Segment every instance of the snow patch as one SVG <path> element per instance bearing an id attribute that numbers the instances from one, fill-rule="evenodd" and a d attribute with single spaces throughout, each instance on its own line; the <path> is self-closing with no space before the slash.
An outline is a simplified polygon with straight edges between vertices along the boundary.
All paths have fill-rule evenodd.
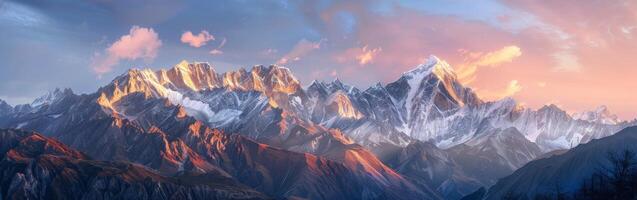
<path id="1" fill-rule="evenodd" d="M 208 119 L 212 118 L 215 114 L 212 110 L 209 105 L 203 102 L 195 100 L 193 100 L 176 91 L 170 90 L 171 89 L 166 89 L 166 96 L 171 103 L 181 105 L 185 107 L 187 112 L 188 113 L 192 116 L 197 116 L 196 113 L 202 114 L 206 119 Z"/>
<path id="2" fill-rule="evenodd" d="M 242 113 L 242 111 L 241 110 L 231 109 L 224 109 L 219 111 L 214 115 L 209 118 L 208 122 L 215 124 L 219 126 L 222 126 L 227 124 L 238 119 Z"/>

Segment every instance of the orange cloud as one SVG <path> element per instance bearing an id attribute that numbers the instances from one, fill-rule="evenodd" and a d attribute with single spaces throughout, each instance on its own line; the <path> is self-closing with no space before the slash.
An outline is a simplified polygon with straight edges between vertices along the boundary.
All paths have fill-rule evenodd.
<path id="1" fill-rule="evenodd" d="M 346 50 L 341 54 L 336 56 L 336 61 L 343 63 L 348 62 L 354 61 L 360 65 L 364 65 L 372 63 L 373 61 L 378 55 L 382 50 L 380 47 L 371 49 L 366 45 L 364 47 L 360 48 L 350 48 Z"/>
<path id="2" fill-rule="evenodd" d="M 382 51 L 382 48 L 367 49 L 367 46 L 366 46 L 362 48 L 362 53 L 357 56 L 356 57 L 356 58 L 359 62 L 360 65 L 364 65 L 368 63 L 372 62 L 375 56 Z"/>
<path id="3" fill-rule="evenodd" d="M 93 56 L 91 65 L 95 73 L 99 76 L 112 71 L 113 67 L 118 64 L 120 60 L 125 59 L 129 60 L 142 59 L 149 61 L 155 58 L 160 47 L 161 47 L 162 43 L 157 34 L 152 28 L 145 28 L 134 26 L 130 29 L 129 34 L 123 36 L 117 41 L 107 48 L 104 54 L 101 53 L 97 53 Z"/>
<path id="4" fill-rule="evenodd" d="M 477 90 L 478 95 L 483 99 L 488 100 L 496 100 L 501 99 L 506 97 L 510 97 L 521 91 L 523 87 L 519 84 L 517 80 L 513 80 L 509 82 L 509 83 L 505 88 L 498 90 L 493 91 L 489 90 L 481 91 L 482 90 Z"/>
<path id="5" fill-rule="evenodd" d="M 491 52 L 486 53 L 476 52 L 468 52 L 464 51 L 463 53 L 467 55 L 465 59 L 465 63 L 458 65 L 458 69 L 456 71 L 458 78 L 463 84 L 467 84 L 475 80 L 476 76 L 475 74 L 479 67 L 496 67 L 503 63 L 511 62 L 516 58 L 522 55 L 520 48 L 516 46 L 506 46 L 499 50 Z"/>
<path id="6" fill-rule="evenodd" d="M 203 30 L 199 34 L 195 35 L 190 31 L 184 32 L 181 36 L 181 42 L 184 43 L 188 44 L 193 47 L 198 48 L 206 44 L 208 41 L 215 40 L 215 37 L 212 35 L 207 31 Z"/>
<path id="7" fill-rule="evenodd" d="M 292 61 L 295 61 L 300 60 L 301 56 L 303 56 L 316 49 L 320 48 L 321 41 L 317 42 L 311 42 L 305 39 L 302 39 L 294 46 L 292 50 L 279 59 L 276 64 L 280 65 L 284 65 Z"/>

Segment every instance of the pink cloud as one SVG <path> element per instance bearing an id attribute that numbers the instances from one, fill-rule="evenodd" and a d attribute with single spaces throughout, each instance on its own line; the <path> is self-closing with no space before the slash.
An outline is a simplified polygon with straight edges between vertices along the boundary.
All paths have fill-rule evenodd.
<path id="1" fill-rule="evenodd" d="M 637 81 L 630 81 L 637 72 L 634 57 L 637 53 L 637 2 L 628 0 L 609 1 L 589 0 L 566 0 L 562 1 L 542 0 L 511 0 L 501 2 L 512 11 L 496 18 L 504 25 L 498 26 L 485 22 L 465 20 L 454 16 L 431 15 L 401 7 L 392 8 L 391 14 L 380 14 L 370 10 L 362 4 L 344 1 L 320 10 L 313 22 L 322 26 L 323 35 L 327 35 L 332 43 L 344 44 L 356 47 L 361 44 L 382 48 L 382 53 L 372 57 L 373 61 L 365 65 L 365 76 L 361 76 L 360 65 L 355 61 L 356 54 L 352 53 L 345 56 L 347 51 L 338 51 L 331 54 L 337 63 L 338 76 L 351 82 L 368 83 L 372 80 L 394 81 L 405 71 L 423 62 L 422 58 L 432 54 L 446 60 L 456 68 L 487 54 L 478 52 L 494 52 L 512 44 L 519 48 L 520 56 L 514 51 L 501 58 L 496 67 L 479 67 L 469 74 L 476 79 L 467 84 L 472 88 L 479 88 L 478 94 L 486 98 L 501 97 L 511 93 L 519 102 L 525 102 L 530 108 L 537 108 L 551 101 L 560 101 L 566 110 L 588 110 L 604 104 L 625 118 L 633 118 L 637 112 L 636 94 L 625 91 L 637 87 Z M 337 16 L 342 13 L 351 14 L 356 20 L 354 28 L 345 39 Z M 467 49 L 472 52 L 459 53 L 457 49 Z M 465 53 L 473 53 L 472 60 L 467 60 L 470 55 Z M 477 62 L 481 64 L 493 64 L 490 62 Z"/>
<path id="2" fill-rule="evenodd" d="M 531 14 L 540 21 L 548 26 L 563 33 L 566 37 L 561 39 L 562 43 L 565 47 L 564 51 L 558 52 L 553 55 L 556 66 L 556 71 L 565 71 L 580 72 L 587 67 L 594 67 L 587 62 L 588 59 L 597 59 L 605 52 L 614 52 L 611 54 L 626 56 L 630 54 L 634 55 L 634 51 L 637 50 L 637 42 L 633 39 L 637 34 L 631 27 L 637 26 L 637 2 L 629 0 L 599 1 L 597 0 L 564 0 L 558 1 L 542 0 L 538 1 L 530 0 L 512 0 L 504 2 L 509 6 L 515 9 L 523 10 Z"/>
<path id="3" fill-rule="evenodd" d="M 551 54 L 555 66 L 550 73 L 544 73 L 549 79 L 544 80 L 547 84 L 542 90 L 543 95 L 558 98 L 566 108 L 574 110 L 585 110 L 594 108 L 601 104 L 605 104 L 617 111 L 619 115 L 627 119 L 635 117 L 637 110 L 637 105 L 634 94 L 625 92 L 627 88 L 637 88 L 637 82 L 632 80 L 631 74 L 637 74 L 634 57 L 637 53 L 637 31 L 633 31 L 633 27 L 637 26 L 637 2 L 629 0 L 606 1 L 588 0 L 567 0 L 557 1 L 543 0 L 539 1 L 527 0 L 505 1 L 508 6 L 530 13 L 541 22 L 562 32 L 568 36 L 555 44 L 566 46 L 569 48 Z M 522 92 L 523 97 L 539 105 L 538 99 L 544 99 L 538 94 L 531 94 Z"/>
<path id="4" fill-rule="evenodd" d="M 287 53 L 277 61 L 277 64 L 282 65 L 284 65 L 288 63 L 293 61 L 297 61 L 301 59 L 301 57 L 311 52 L 312 51 L 320 48 L 321 41 L 315 42 L 311 42 L 305 39 L 302 39 L 294 46 L 292 50 Z"/>
<path id="5" fill-rule="evenodd" d="M 358 8 L 354 5 L 348 5 L 339 7 L 355 14 L 357 22 L 353 37 L 357 39 L 357 43 L 368 45 L 364 52 L 362 48 L 351 48 L 335 55 L 336 61 L 340 63 L 355 62 L 359 65 L 364 64 L 371 74 L 375 75 L 374 79 L 380 79 L 387 82 L 395 80 L 404 72 L 423 62 L 422 58 L 433 54 L 448 61 L 453 64 L 464 63 L 464 55 L 458 53 L 457 49 L 471 49 L 477 52 L 486 52 L 505 47 L 516 43 L 516 35 L 476 21 L 465 21 L 454 17 L 428 15 L 413 11 L 400 9 L 393 11 L 401 15 L 376 15 L 372 12 L 365 12 L 363 8 Z M 341 67 L 342 76 L 348 75 L 347 71 L 356 71 L 347 68 L 355 68 L 356 64 Z M 328 10 L 322 16 L 328 16 L 332 13 L 337 14 L 344 10 Z M 382 47 L 382 49 L 375 50 L 369 47 Z"/>
<path id="6" fill-rule="evenodd" d="M 181 42 L 184 43 L 188 44 L 193 47 L 198 48 L 204 45 L 206 45 L 206 43 L 215 39 L 216 38 L 207 31 L 203 30 L 199 34 L 195 35 L 190 31 L 184 32 L 181 36 Z"/>
<path id="7" fill-rule="evenodd" d="M 543 0 L 539 1 L 529 0 L 512 0 L 506 1 L 509 6 L 530 12 L 537 17 L 543 22 L 556 27 L 573 37 L 578 43 L 591 45 L 598 47 L 620 43 L 633 33 L 628 33 L 624 32 L 625 28 L 637 25 L 637 2 L 629 0 L 603 1 L 593 0 L 567 0 L 557 1 Z"/>
<path id="8" fill-rule="evenodd" d="M 119 61 L 124 59 L 128 60 L 143 59 L 147 61 L 153 60 L 156 56 L 158 51 L 162 44 L 162 43 L 157 34 L 152 28 L 146 28 L 134 26 L 129 30 L 129 34 L 123 36 L 107 48 L 104 53 L 97 53 L 93 56 L 91 65 L 95 73 L 99 76 L 112 71 L 113 67 L 119 63 Z"/>
<path id="9" fill-rule="evenodd" d="M 337 62 L 345 63 L 347 62 L 354 61 L 360 65 L 362 66 L 368 64 L 373 63 L 374 60 L 382 50 L 383 49 L 379 47 L 377 48 L 370 48 L 369 49 L 367 45 L 361 48 L 350 48 L 346 50 L 341 54 L 337 55 L 336 58 Z"/>
<path id="10" fill-rule="evenodd" d="M 492 90 L 477 90 L 478 93 L 480 97 L 481 98 L 485 100 L 498 100 L 507 97 L 511 97 L 522 90 L 523 88 L 519 83 L 517 80 L 511 80 L 507 85 L 505 88 Z"/>

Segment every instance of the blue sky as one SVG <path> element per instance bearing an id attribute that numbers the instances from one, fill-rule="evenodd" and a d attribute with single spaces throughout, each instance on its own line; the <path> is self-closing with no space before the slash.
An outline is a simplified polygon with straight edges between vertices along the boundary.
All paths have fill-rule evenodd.
<path id="1" fill-rule="evenodd" d="M 299 3 L 295 1 L 186 1 L 182 3 L 171 1 L 145 1 L 132 5 L 128 2 L 92 1 L 46 1 L 31 0 L 27 1 L 3 1 L 0 13 L 0 27 L 3 31 L 0 36 L 7 39 L 0 41 L 0 59 L 4 61 L 1 78 L 10 82 L 0 87 L 0 95 L 14 102 L 29 99 L 55 87 L 70 87 L 79 92 L 90 92 L 131 67 L 149 67 L 158 68 L 171 66 L 182 60 L 211 62 L 221 71 L 231 70 L 241 67 L 247 67 L 257 64 L 272 64 L 302 40 L 317 42 L 322 41 L 324 48 L 342 49 L 357 45 L 358 41 L 354 38 L 348 40 L 343 38 L 352 37 L 351 32 L 356 23 L 356 18 L 346 12 L 340 13 L 337 18 L 339 25 L 333 26 L 344 30 L 324 30 L 333 28 L 319 21 L 319 11 L 332 5 L 331 1 L 322 1 L 315 3 Z M 124 60 L 111 72 L 98 81 L 90 66 L 92 55 L 102 50 L 128 32 L 133 25 L 150 28 L 157 32 L 163 44 L 156 57 L 153 61 L 133 60 Z M 491 20 L 488 15 L 493 13 L 459 15 L 477 6 L 474 2 L 466 5 L 459 2 L 453 3 L 462 7 L 443 6 L 444 2 L 437 1 L 429 3 L 397 2 L 365 2 L 370 10 L 395 15 L 391 11 L 393 6 L 407 6 L 423 12 L 445 15 L 454 15 L 473 20 Z M 215 36 L 216 40 L 209 43 L 208 49 L 190 47 L 180 42 L 179 37 L 185 30 L 197 33 L 203 29 Z M 217 45 L 224 37 L 228 41 L 223 50 L 224 54 L 220 56 L 210 55 L 206 50 Z M 299 62 L 288 66 L 300 74 L 304 72 L 304 67 L 313 64 L 310 62 Z M 262 54 L 269 49 L 275 52 L 268 56 Z M 334 42 L 328 41 L 334 38 Z"/>

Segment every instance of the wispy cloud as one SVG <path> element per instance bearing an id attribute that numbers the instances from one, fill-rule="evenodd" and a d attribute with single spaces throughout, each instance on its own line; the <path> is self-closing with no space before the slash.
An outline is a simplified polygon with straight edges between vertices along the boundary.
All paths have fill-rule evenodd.
<path id="1" fill-rule="evenodd" d="M 112 71 L 113 67 L 117 65 L 119 61 L 125 59 L 129 60 L 142 59 L 149 61 L 153 60 L 156 56 L 158 51 L 162 44 L 162 42 L 159 38 L 158 34 L 151 28 L 145 28 L 137 26 L 133 26 L 127 35 L 121 36 L 121 38 L 109 46 L 104 53 L 97 52 L 93 57 L 91 66 L 96 74 L 100 77 L 104 74 Z"/>
<path id="2" fill-rule="evenodd" d="M 198 48 L 205 45 L 210 41 L 215 40 L 215 37 L 205 30 L 204 30 L 199 33 L 200 34 L 195 35 L 190 31 L 184 32 L 181 36 L 181 42 L 184 43 L 188 44 L 193 47 Z"/>
<path id="3" fill-rule="evenodd" d="M 262 50 L 259 54 L 263 56 L 271 56 L 279 52 L 278 51 L 277 49 L 269 48 L 268 49 Z"/>
<path id="4" fill-rule="evenodd" d="M 582 68 L 578 57 L 572 53 L 567 51 L 559 51 L 561 52 L 557 52 L 552 55 L 554 57 L 556 64 L 554 68 L 555 71 L 578 72 Z"/>
<path id="5" fill-rule="evenodd" d="M 354 61 L 360 65 L 362 66 L 368 64 L 373 63 L 374 59 L 382 52 L 382 48 L 379 47 L 375 48 L 370 48 L 366 45 L 361 48 L 358 47 L 354 48 L 350 48 L 344 51 L 343 53 L 336 56 L 336 60 L 341 63 Z"/>
<path id="6" fill-rule="evenodd" d="M 312 42 L 305 39 L 303 39 L 296 43 L 296 44 L 292 49 L 292 50 L 287 53 L 277 61 L 277 64 L 282 65 L 286 64 L 290 62 L 300 60 L 302 56 L 303 56 L 309 53 L 314 50 L 319 49 L 321 45 L 321 41 L 316 42 Z"/>
<path id="7" fill-rule="evenodd" d="M 485 91 L 479 90 L 477 91 L 479 95 L 482 99 L 491 100 L 496 100 L 501 99 L 506 97 L 510 97 L 516 94 L 522 90 L 523 88 L 519 83 L 517 80 L 511 80 L 505 88 L 497 90 L 483 90 Z"/>
<path id="8" fill-rule="evenodd" d="M 224 53 L 224 52 L 220 49 L 224 47 L 227 41 L 227 39 L 225 38 L 223 38 L 219 45 L 214 49 L 209 52 L 212 55 L 220 55 Z"/>
<path id="9" fill-rule="evenodd" d="M 459 50 L 465 55 L 465 62 L 459 65 L 456 71 L 459 79 L 463 84 L 467 84 L 475 80 L 477 71 L 479 67 L 496 67 L 502 64 L 512 62 L 516 58 L 522 55 L 521 49 L 517 46 L 511 45 L 495 51 L 486 53 L 478 52 L 469 52 L 465 50 Z"/>
<path id="10" fill-rule="evenodd" d="M 223 54 L 223 51 L 222 51 L 218 49 L 214 49 L 209 52 L 211 55 L 219 55 Z"/>

